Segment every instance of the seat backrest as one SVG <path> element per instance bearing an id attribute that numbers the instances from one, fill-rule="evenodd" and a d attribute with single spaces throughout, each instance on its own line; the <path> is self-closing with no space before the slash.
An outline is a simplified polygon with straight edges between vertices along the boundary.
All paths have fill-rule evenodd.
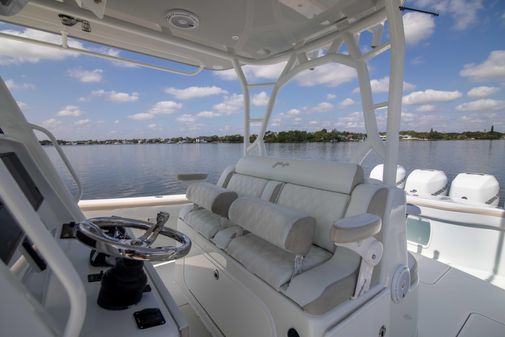
<path id="1" fill-rule="evenodd" d="M 320 247 L 330 251 L 334 251 L 334 245 L 330 238 L 331 227 L 336 220 L 344 217 L 355 186 L 364 182 L 364 176 L 362 168 L 358 164 L 341 163 L 326 161 L 283 159 L 268 157 L 245 157 L 240 160 L 235 167 L 234 172 L 229 179 L 230 183 L 236 175 L 241 180 L 243 176 L 267 179 L 262 198 L 286 207 L 300 211 L 316 219 L 316 227 L 313 242 Z M 231 189 L 229 184 L 225 187 L 236 191 L 240 196 L 241 192 L 237 190 L 234 183 Z"/>

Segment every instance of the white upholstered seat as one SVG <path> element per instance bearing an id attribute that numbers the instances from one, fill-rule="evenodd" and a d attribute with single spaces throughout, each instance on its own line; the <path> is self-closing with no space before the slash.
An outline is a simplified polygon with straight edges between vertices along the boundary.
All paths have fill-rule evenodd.
<path id="1" fill-rule="evenodd" d="M 288 252 L 260 238 L 253 234 L 247 234 L 233 239 L 226 250 L 228 254 L 241 263 L 247 270 L 256 275 L 269 284 L 274 288 L 278 290 L 291 279 L 294 271 L 294 263 L 295 255 Z M 332 254 L 316 246 L 312 246 L 308 253 L 303 261 L 302 271 L 308 270 L 324 262 L 331 258 Z"/>
<path id="2" fill-rule="evenodd" d="M 286 160 L 264 157 L 247 157 L 241 159 L 234 167 L 226 168 L 218 182 L 218 186 L 236 192 L 239 198 L 231 204 L 229 211 L 237 223 L 204 209 L 185 207 L 180 214 L 180 219 L 243 266 L 248 271 L 296 303 L 308 313 L 316 315 L 322 314 L 351 297 L 355 289 L 361 257 L 347 248 L 336 248 L 331 236 L 333 225 L 339 219 L 364 213 L 371 213 L 383 218 L 388 189 L 381 186 L 364 183 L 363 171 L 359 165 L 320 161 Z M 314 228 L 313 235 L 307 235 L 310 250 L 299 250 L 298 254 L 304 255 L 301 269 L 295 271 L 295 255 L 286 244 L 287 230 L 293 230 L 292 224 L 305 216 L 312 218 Z M 246 215 L 255 207 L 265 208 L 263 217 L 252 214 Z M 243 203 L 244 198 L 261 198 L 264 202 Z M 276 210 L 286 211 L 286 216 L 277 216 Z M 285 226 L 271 231 L 267 226 Z M 290 213 L 289 209 L 296 211 L 297 217 Z M 241 202 L 241 207 L 232 205 Z M 303 243 L 296 241 L 299 248 Z M 375 236 L 380 240 L 380 232 Z M 254 230 L 260 231 L 255 235 Z"/>

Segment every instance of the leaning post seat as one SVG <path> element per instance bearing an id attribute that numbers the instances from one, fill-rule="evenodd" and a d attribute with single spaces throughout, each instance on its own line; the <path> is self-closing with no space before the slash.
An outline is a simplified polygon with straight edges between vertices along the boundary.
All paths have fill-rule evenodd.
<path id="1" fill-rule="evenodd" d="M 364 295 L 370 287 L 378 282 L 378 278 L 372 276 L 379 269 L 382 250 L 381 236 L 382 222 L 388 197 L 388 189 L 382 185 L 366 183 L 361 165 L 356 164 L 306 160 L 293 160 L 264 157 L 246 157 L 239 160 L 237 164 L 224 170 L 216 185 L 198 183 L 188 188 L 188 199 L 194 203 L 184 207 L 179 214 L 179 228 L 193 239 L 196 254 L 203 252 L 205 256 L 219 257 L 217 264 L 243 287 L 250 288 L 268 308 L 276 301 L 285 302 L 287 307 L 311 315 L 324 315 L 343 303 Z M 224 303 L 218 305 L 208 299 L 208 293 L 199 299 L 205 285 L 200 282 L 191 281 L 191 263 L 185 262 L 183 269 L 184 280 L 192 295 L 217 322 Z M 275 316 L 275 309 L 271 308 L 270 314 Z M 266 292 L 272 296 L 261 296 Z M 251 301 L 249 311 L 254 306 Z"/>

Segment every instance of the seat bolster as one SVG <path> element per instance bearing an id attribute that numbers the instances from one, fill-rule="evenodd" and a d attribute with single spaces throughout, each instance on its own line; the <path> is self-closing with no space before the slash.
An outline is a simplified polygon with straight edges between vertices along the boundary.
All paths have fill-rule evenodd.
<path id="1" fill-rule="evenodd" d="M 234 201 L 230 208 L 229 215 L 231 221 L 263 239 L 287 251 L 296 255 L 306 255 L 311 247 L 315 226 L 315 219 L 295 210 L 268 202 L 258 198 L 242 197 Z"/>
<path id="2" fill-rule="evenodd" d="M 220 231 L 232 225 L 232 223 L 226 218 L 216 214 L 206 209 L 202 208 L 197 209 L 192 211 L 187 214 L 182 221 L 205 237 L 205 238 L 210 240 L 212 238 Z"/>
<path id="3" fill-rule="evenodd" d="M 198 209 L 199 208 L 197 205 L 193 204 L 188 204 L 184 206 L 179 210 L 178 217 L 179 218 L 183 220 L 187 215 L 188 214 L 194 210 Z"/>
<path id="4" fill-rule="evenodd" d="M 217 247 L 224 250 L 228 247 L 230 242 L 235 238 L 242 235 L 244 231 L 242 227 L 236 225 L 233 225 L 221 230 L 215 234 L 215 235 L 211 240 Z"/>
<path id="5" fill-rule="evenodd" d="M 348 243 L 363 240 L 376 234 L 380 231 L 382 223 L 381 219 L 375 214 L 364 213 L 359 215 L 344 218 L 336 221 L 331 231 L 331 239 L 336 243 Z"/>
<path id="6" fill-rule="evenodd" d="M 194 183 L 189 186 L 186 193 L 187 198 L 194 203 L 216 214 L 227 217 L 229 208 L 232 202 L 238 197 L 236 192 L 228 190 L 218 186 L 205 182 L 197 182 L 199 183 Z"/>
<path id="7" fill-rule="evenodd" d="M 355 289 L 358 269 L 360 261 L 360 257 L 356 254 L 348 249 L 339 247 L 331 259 L 317 266 L 294 277 L 285 291 L 285 295 L 302 307 L 307 313 L 319 315 L 327 311 L 351 297 Z"/>

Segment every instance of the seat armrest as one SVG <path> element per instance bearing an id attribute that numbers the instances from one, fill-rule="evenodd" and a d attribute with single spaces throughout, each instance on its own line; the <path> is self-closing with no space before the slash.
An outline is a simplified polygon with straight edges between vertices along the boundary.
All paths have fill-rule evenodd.
<path id="1" fill-rule="evenodd" d="M 380 231 L 382 223 L 381 218 L 376 215 L 367 213 L 341 219 L 335 222 L 331 232 L 331 237 L 337 246 L 344 247 L 353 251 L 361 256 L 361 261 L 353 299 L 358 297 L 367 292 L 370 288 L 374 267 L 378 265 L 382 257 L 383 249 L 383 244 L 372 236 Z"/>
<path id="2" fill-rule="evenodd" d="M 186 193 L 186 197 L 195 204 L 224 217 L 228 217 L 228 211 L 233 201 L 237 199 L 238 196 L 236 192 L 205 182 L 197 182 L 199 183 L 194 183 L 189 186 Z"/>
<path id="3" fill-rule="evenodd" d="M 337 244 L 354 242 L 363 240 L 376 234 L 380 231 L 382 223 L 381 218 L 376 215 L 368 213 L 364 213 L 359 215 L 344 218 L 336 221 L 333 226 L 331 232 L 331 239 Z"/>

